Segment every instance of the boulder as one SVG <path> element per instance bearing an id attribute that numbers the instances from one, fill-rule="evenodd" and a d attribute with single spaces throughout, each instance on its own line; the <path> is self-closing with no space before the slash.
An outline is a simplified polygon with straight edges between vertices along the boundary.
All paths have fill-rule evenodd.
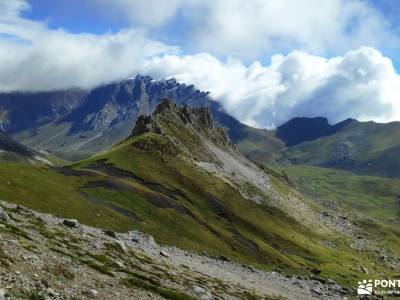
<path id="1" fill-rule="evenodd" d="M 77 228 L 79 227 L 79 223 L 78 220 L 74 219 L 64 219 L 63 224 L 68 227 L 73 228 Z"/>
<path id="2" fill-rule="evenodd" d="M 104 234 L 113 238 L 117 238 L 117 236 L 115 232 L 111 230 L 104 230 L 103 232 Z"/>
<path id="3" fill-rule="evenodd" d="M 89 297 L 90 296 L 92 298 L 96 298 L 98 295 L 98 291 L 94 289 L 88 289 L 87 293 Z"/>

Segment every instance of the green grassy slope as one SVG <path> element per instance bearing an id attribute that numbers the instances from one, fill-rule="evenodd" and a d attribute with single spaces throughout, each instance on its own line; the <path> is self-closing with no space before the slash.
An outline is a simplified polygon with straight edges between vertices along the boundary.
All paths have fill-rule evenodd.
<path id="1" fill-rule="evenodd" d="M 286 271 L 306 273 L 313 268 L 320 268 L 323 275 L 335 278 L 342 282 L 351 281 L 359 272 L 356 266 L 361 263 L 368 265 L 378 272 L 386 272 L 382 266 L 372 266 L 373 261 L 369 255 L 364 255 L 350 248 L 346 240 L 341 236 L 327 232 L 323 234 L 304 227 L 278 209 L 264 205 L 260 206 L 245 199 L 227 184 L 187 161 L 162 151 L 145 151 L 135 147 L 137 140 L 150 139 L 152 144 L 160 143 L 159 149 L 164 149 L 167 141 L 149 135 L 129 139 L 108 153 L 80 162 L 75 168 L 95 170 L 100 173 L 114 175 L 119 172 L 120 179 L 137 190 L 135 194 L 119 194 L 118 203 L 122 206 L 131 208 L 138 217 L 134 227 L 154 235 L 161 242 L 201 251 L 205 250 L 215 255 L 224 254 L 238 261 L 254 263 L 263 268 L 278 268 Z M 103 201 L 116 201 L 116 195 L 90 190 Z M 340 247 L 332 248 L 323 246 L 326 241 L 333 241 Z M 153 192 L 165 200 L 150 200 Z M 285 184 L 284 189 L 288 193 L 293 192 Z"/>
<path id="2" fill-rule="evenodd" d="M 253 128 L 248 126 L 242 130 L 242 134 L 240 137 L 231 139 L 237 145 L 239 150 L 247 157 L 255 161 L 262 162 L 267 162 L 281 158 L 281 152 L 285 149 L 285 145 L 282 141 L 275 137 L 273 132 L 262 129 Z"/>
<path id="3" fill-rule="evenodd" d="M 153 235 L 159 242 L 201 252 L 205 251 L 212 255 L 223 255 L 242 263 L 250 263 L 267 270 L 276 269 L 286 272 L 306 274 L 319 273 L 323 277 L 332 278 L 351 287 L 357 279 L 362 277 L 360 265 L 381 276 L 391 276 L 393 272 L 368 251 L 362 252 L 351 247 L 352 241 L 335 231 L 331 231 L 316 219 L 313 225 L 303 224 L 284 212 L 284 207 L 270 206 L 272 202 L 262 201 L 258 204 L 246 198 L 234 187 L 225 180 L 197 164 L 199 160 L 214 164 L 222 164 L 207 145 L 212 144 L 223 152 L 234 151 L 222 130 L 213 127 L 210 115 L 204 110 L 189 111 L 185 108 L 178 108 L 166 102 L 164 113 L 151 119 L 141 118 L 138 123 L 145 122 L 136 128 L 133 136 L 116 145 L 109 151 L 78 162 L 67 168 L 43 167 L 4 163 L 0 165 L 0 194 L 3 199 L 69 218 L 78 218 L 82 223 L 122 231 L 137 229 Z M 302 199 L 304 206 L 310 206 L 318 216 L 323 207 L 317 202 L 306 198 L 297 191 L 279 174 L 267 170 L 274 189 L 282 196 L 293 200 Z M 367 222 L 362 224 L 375 239 L 379 237 L 388 248 L 400 255 L 400 234 L 379 223 Z M 366 206 L 365 211 L 374 216 L 380 215 L 375 208 Z M 258 189 L 249 183 L 248 189 L 258 195 Z M 151 126 L 152 132 L 145 131 Z"/>
<path id="4" fill-rule="evenodd" d="M 299 165 L 288 165 L 283 167 L 301 191 L 316 201 L 328 207 L 336 206 L 344 215 L 354 214 L 367 216 L 367 219 L 357 223 L 363 230 L 363 234 L 374 240 L 378 243 L 380 249 L 384 251 L 391 251 L 398 257 L 400 254 L 400 180 L 381 177 L 355 175 L 350 172 L 311 166 Z"/>
<path id="5" fill-rule="evenodd" d="M 289 148 L 284 153 L 284 158 L 296 164 L 305 164 L 336 168 L 350 171 L 361 174 L 366 174 L 393 177 L 400 177 L 400 162 L 397 158 L 400 153 L 400 122 L 395 122 L 382 124 L 371 122 L 359 122 L 354 120 L 340 131 L 330 136 L 324 137 Z"/>
<path id="6" fill-rule="evenodd" d="M 363 214 L 368 215 L 386 223 L 396 226 L 400 225 L 400 180 L 382 177 L 366 176 L 355 175 L 346 171 L 311 166 L 299 165 L 288 165 L 284 167 L 293 181 L 298 185 L 301 191 L 313 198 L 327 200 L 340 205 L 347 211 L 357 211 Z"/>
<path id="7" fill-rule="evenodd" d="M 346 171 L 303 165 L 286 165 L 278 167 L 284 169 L 300 191 L 304 193 L 317 202 L 321 203 L 327 207 L 335 206 L 345 216 L 351 214 L 367 216 L 366 219 L 357 222 L 360 227 L 363 231 L 363 235 L 367 236 L 378 243 L 380 249 L 386 251 L 392 251 L 398 257 L 400 253 L 400 180 L 382 177 L 366 176 L 360 176 Z"/>
<path id="8" fill-rule="evenodd" d="M 279 269 L 286 272 L 307 273 L 314 268 L 322 270 L 322 276 L 332 277 L 340 282 L 351 285 L 354 280 L 360 276 L 356 265 L 364 265 L 380 274 L 387 274 L 387 270 L 378 264 L 367 254 L 361 254 L 350 248 L 345 238 L 332 234 L 322 235 L 303 226 L 277 209 L 266 206 L 260 206 L 243 198 L 227 184 L 204 171 L 175 156 L 157 151 L 145 151 L 134 146 L 138 138 L 133 138 L 120 145 L 109 153 L 97 156 L 75 165 L 73 169 L 59 169 L 13 164 L 0 164 L 0 193 L 3 199 L 47 212 L 71 218 L 77 218 L 83 223 L 123 231 L 134 229 L 139 229 L 155 236 L 159 242 L 199 251 L 206 251 L 213 255 L 225 255 L 236 261 L 250 263 L 265 269 Z M 328 241 L 334 241 L 339 247 L 330 248 L 323 245 Z"/>

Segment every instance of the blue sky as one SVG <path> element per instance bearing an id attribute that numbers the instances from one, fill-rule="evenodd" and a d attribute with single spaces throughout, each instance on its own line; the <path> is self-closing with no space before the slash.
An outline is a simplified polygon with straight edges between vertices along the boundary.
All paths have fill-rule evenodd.
<path id="1" fill-rule="evenodd" d="M 245 123 L 260 127 L 273 127 L 295 116 L 327 116 L 333 123 L 349 117 L 386 122 L 400 119 L 400 78 L 398 74 L 400 66 L 400 22 L 398 18 L 400 7 L 395 0 L 247 0 L 57 0 L 0 0 L 0 90 L 51 90 L 75 87 L 88 88 L 137 74 L 147 74 L 159 79 L 174 77 L 183 83 L 194 84 L 200 89 L 210 91 L 213 98 L 221 103 L 227 111 Z"/>
<path id="2" fill-rule="evenodd" d="M 73 33 L 87 33 L 100 34 L 108 32 L 117 32 L 123 28 L 132 27 L 143 27 L 141 21 L 129 20 L 120 16 L 107 13 L 101 6 L 97 7 L 96 1 L 88 0 L 61 0 L 57 1 L 51 0 L 30 0 L 31 8 L 23 12 L 23 16 L 38 21 L 45 21 L 49 28 L 56 29 L 62 28 Z M 174 17 L 168 22 L 159 27 L 154 28 L 152 27 L 148 28 L 151 37 L 164 42 L 182 46 L 182 51 L 186 53 L 193 53 L 197 50 L 187 41 L 189 32 L 191 28 L 191 24 L 182 17 L 182 13 L 178 11 Z M 391 32 L 397 35 L 400 34 L 400 21 L 398 17 L 400 13 L 400 6 L 397 0 L 370 0 L 368 1 L 363 1 L 385 20 Z M 400 48 L 396 45 L 387 47 L 383 42 L 378 49 L 383 53 L 389 55 L 397 67 L 400 57 L 397 53 Z M 283 48 L 285 53 L 295 50 L 303 50 L 301 45 L 289 44 Z M 326 52 L 332 55 L 339 54 L 334 48 Z M 348 30 L 352 31 L 352 26 L 349 22 Z M 220 56 L 224 56 L 224 53 L 216 53 Z M 325 54 L 317 51 L 314 54 Z M 343 50 L 352 50 L 344 47 Z M 266 53 L 270 52 L 266 49 Z"/>

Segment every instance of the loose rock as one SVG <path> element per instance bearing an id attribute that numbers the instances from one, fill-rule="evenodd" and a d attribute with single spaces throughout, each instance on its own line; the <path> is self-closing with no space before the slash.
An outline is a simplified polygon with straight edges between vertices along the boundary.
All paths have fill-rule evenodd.
<path id="1" fill-rule="evenodd" d="M 111 230 L 106 230 L 102 231 L 108 236 L 112 237 L 113 238 L 117 238 L 117 236 L 115 232 Z"/>
<path id="2" fill-rule="evenodd" d="M 170 255 L 165 251 L 163 250 L 161 250 L 159 254 L 164 257 L 169 258 Z"/>
<path id="3" fill-rule="evenodd" d="M 199 300 L 212 300 L 213 298 L 213 296 L 211 292 L 206 290 L 205 288 L 198 286 L 194 285 L 192 288 L 193 292 Z"/>
<path id="4" fill-rule="evenodd" d="M 74 219 L 65 219 L 63 222 L 64 225 L 71 228 L 75 228 L 79 227 L 79 223 L 78 220 Z"/>
<path id="5" fill-rule="evenodd" d="M 89 289 L 88 292 L 87 292 L 90 297 L 95 298 L 98 296 L 98 291 L 93 289 Z"/>
<path id="6" fill-rule="evenodd" d="M 0 209 L 0 220 L 4 222 L 7 222 L 10 218 L 8 214 L 1 208 Z"/>
<path id="7" fill-rule="evenodd" d="M 118 247 L 120 247 L 121 250 L 125 252 L 127 251 L 127 247 L 124 241 L 118 240 L 115 241 L 115 242 Z"/>

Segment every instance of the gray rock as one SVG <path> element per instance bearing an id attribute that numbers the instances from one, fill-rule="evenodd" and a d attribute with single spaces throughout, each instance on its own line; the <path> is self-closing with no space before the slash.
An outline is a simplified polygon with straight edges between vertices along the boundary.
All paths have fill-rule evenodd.
<path id="1" fill-rule="evenodd" d="M 125 252 L 127 251 L 127 247 L 124 241 L 118 240 L 115 241 L 115 242 L 117 246 L 119 246 L 122 251 Z"/>
<path id="2" fill-rule="evenodd" d="M 8 214 L 1 208 L 0 209 L 0 221 L 7 222 L 10 218 Z"/>
<path id="3" fill-rule="evenodd" d="M 87 293 L 90 297 L 95 298 L 98 296 L 98 291 L 94 289 L 89 289 L 87 292 Z"/>
<path id="4" fill-rule="evenodd" d="M 63 222 L 64 225 L 71 228 L 75 228 L 79 227 L 79 223 L 78 220 L 74 219 L 65 219 Z"/>
<path id="5" fill-rule="evenodd" d="M 318 295 L 323 295 L 323 292 L 318 288 L 314 288 L 312 289 L 311 290 L 311 291 Z"/>
<path id="6" fill-rule="evenodd" d="M 49 296 L 54 296 L 55 295 L 55 291 L 53 289 L 49 287 L 49 289 L 48 287 L 46 291 Z"/>
<path id="7" fill-rule="evenodd" d="M 117 236 L 115 232 L 111 230 L 104 230 L 104 232 L 103 230 L 104 234 L 113 238 L 117 238 Z"/>
<path id="8" fill-rule="evenodd" d="M 193 285 L 192 288 L 192 290 L 196 297 L 197 298 L 200 300 L 210 300 L 214 299 L 214 298 L 211 292 L 206 290 L 205 288 L 195 285 Z"/>
<path id="9" fill-rule="evenodd" d="M 123 268 L 125 268 L 125 265 L 120 261 L 116 261 L 115 263 L 118 267 Z"/>
<path id="10" fill-rule="evenodd" d="M 157 244 L 154 239 L 154 237 L 150 235 L 146 235 L 145 238 L 145 242 L 148 246 L 152 247 L 156 247 L 157 245 Z"/>
<path id="11" fill-rule="evenodd" d="M 165 251 L 163 250 L 161 250 L 159 254 L 164 257 L 169 258 L 170 255 Z"/>
<path id="12" fill-rule="evenodd" d="M 92 245 L 93 248 L 97 250 L 101 250 L 103 248 L 101 244 L 102 243 L 100 243 L 96 241 L 96 243 L 95 241 Z"/>
<path id="13" fill-rule="evenodd" d="M 6 300 L 6 296 L 5 298 L 6 293 L 4 289 L 0 289 L 0 300 Z"/>

